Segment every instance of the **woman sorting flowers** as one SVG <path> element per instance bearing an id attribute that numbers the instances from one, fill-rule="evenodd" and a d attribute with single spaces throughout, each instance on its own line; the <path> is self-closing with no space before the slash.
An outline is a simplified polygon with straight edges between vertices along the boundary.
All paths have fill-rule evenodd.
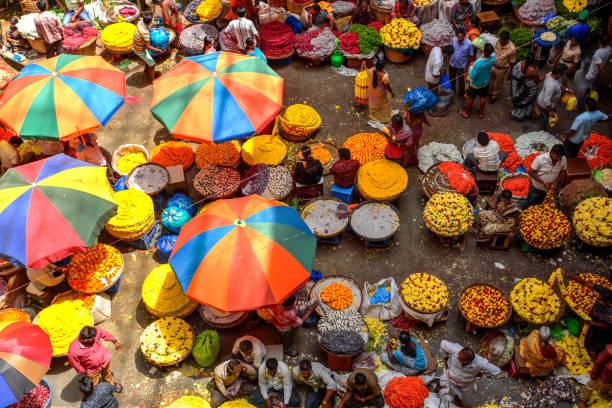
<path id="1" fill-rule="evenodd" d="M 412 165 L 416 165 L 418 161 L 417 156 L 416 142 L 412 134 L 411 127 L 404 123 L 402 117 L 399 115 L 394 115 L 391 120 L 382 130 L 388 138 L 388 142 L 385 148 L 385 157 L 390 160 L 397 162 L 407 167 Z"/>
<path id="2" fill-rule="evenodd" d="M 408 331 L 402 331 L 399 336 L 399 348 L 395 348 L 393 341 L 389 342 L 386 352 L 381 355 L 381 360 L 388 366 L 394 370 L 402 373 L 407 376 L 414 376 L 422 372 L 427 366 L 427 360 L 423 349 L 418 344 L 417 340 L 412 337 Z"/>
<path id="3" fill-rule="evenodd" d="M 476 241 L 482 243 L 489 242 L 495 234 L 506 234 L 514 232 L 518 223 L 521 210 L 512 200 L 512 194 L 510 190 L 503 190 L 500 196 L 500 199 L 492 210 L 484 210 L 479 212 L 476 217 L 474 225 L 476 236 Z"/>
<path id="4" fill-rule="evenodd" d="M 526 337 L 520 340 L 520 357 L 524 359 L 532 377 L 536 377 L 545 376 L 551 373 L 555 367 L 563 362 L 565 358 L 565 352 L 560 346 L 554 346 L 550 344 L 551 336 L 551 332 L 550 328 L 546 326 L 542 326 L 539 330 L 534 330 Z"/>

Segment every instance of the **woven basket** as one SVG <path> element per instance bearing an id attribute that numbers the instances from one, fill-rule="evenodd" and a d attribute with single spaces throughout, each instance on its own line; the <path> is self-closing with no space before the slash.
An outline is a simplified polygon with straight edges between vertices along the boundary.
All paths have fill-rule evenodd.
<path id="1" fill-rule="evenodd" d="M 434 47 L 428 44 L 421 42 L 421 44 L 420 49 L 425 56 L 429 56 Z"/>
<path id="2" fill-rule="evenodd" d="M 227 329 L 235 327 L 245 321 L 249 314 L 248 312 L 240 312 L 232 313 L 233 319 L 227 322 L 223 322 L 212 320 L 210 315 L 206 314 L 208 313 L 204 308 L 207 306 L 200 304 L 202 305 L 198 305 L 198 313 L 201 319 L 209 325 L 216 328 L 220 328 Z"/>
<path id="3" fill-rule="evenodd" d="M 281 8 L 287 8 L 287 4 L 286 0 L 269 0 L 268 3 L 270 7 Z"/>
<path id="4" fill-rule="evenodd" d="M 446 175 L 439 170 L 439 162 L 430 167 L 425 174 L 423 178 L 422 185 L 422 189 L 427 198 L 431 198 L 435 194 L 444 192 L 459 193 L 451 187 L 447 180 Z M 464 171 L 469 172 L 469 170 L 463 165 Z"/>
<path id="5" fill-rule="evenodd" d="M 403 63 L 407 62 L 411 57 L 412 52 L 408 55 L 394 49 L 386 48 L 384 50 L 385 57 L 391 62 L 400 64 Z"/>
<path id="6" fill-rule="evenodd" d="M 14 274 L 7 279 L 6 280 L 6 293 L 3 300 L 0 303 L 0 309 L 10 308 L 14 306 L 15 301 L 25 292 L 29 280 L 26 274 L 24 269 Z"/>
<path id="7" fill-rule="evenodd" d="M 591 179 L 580 179 L 573 181 L 564 187 L 559 194 L 559 202 L 561 210 L 571 219 L 576 206 L 582 201 L 588 198 L 595 197 L 606 197 L 606 190 L 601 183 L 598 182 Z"/>
<path id="8" fill-rule="evenodd" d="M 21 0 L 20 3 L 23 15 L 33 13 L 40 13 L 40 10 L 38 9 L 36 0 Z M 47 5 L 48 7 L 48 3 L 47 1 Z"/>
<path id="9" fill-rule="evenodd" d="M 503 336 L 506 340 L 506 351 L 510 345 L 510 348 L 509 352 L 505 353 L 496 360 L 490 361 L 493 364 L 501 368 L 508 364 L 512 358 L 514 353 L 513 350 L 514 341 L 512 337 L 501 330 L 497 329 L 493 329 L 485 334 L 481 340 L 479 344 L 479 349 L 478 354 L 488 359 L 489 359 L 490 346 L 491 342 L 497 338 Z"/>
<path id="10" fill-rule="evenodd" d="M 502 326 L 510 320 L 512 313 L 512 304 L 510 299 L 508 295 L 500 288 L 496 285 L 484 282 L 476 282 L 469 285 L 463 289 L 459 297 L 459 311 L 462 317 L 472 325 L 479 328 L 488 329 L 493 329 Z M 484 327 L 477 324 L 468 319 L 463 313 L 463 311 L 460 306 L 460 300 L 467 289 L 475 286 L 488 286 L 493 288 L 497 290 L 502 293 L 507 302 L 509 306 L 507 312 L 507 314 L 502 322 L 495 326 L 489 327 Z"/>
<path id="11" fill-rule="evenodd" d="M 171 314 L 164 313 L 160 313 L 153 309 L 143 302 L 146 308 L 150 314 L 158 318 L 168 317 L 172 316 L 173 317 L 178 317 L 183 318 L 188 316 L 200 305 L 196 302 L 192 301 L 187 303 L 183 308 Z"/>
<path id="12" fill-rule="evenodd" d="M 286 0 L 286 7 L 288 11 L 295 14 L 300 15 L 305 7 L 312 5 L 312 1 L 305 3 L 300 4 L 296 3 L 295 3 L 291 0 Z"/>
<path id="13" fill-rule="evenodd" d="M 111 303 L 110 296 L 105 293 L 96 293 L 95 296 L 94 304 L 90 311 L 95 325 L 96 325 L 110 318 L 111 316 Z M 63 297 L 70 294 L 76 291 L 72 290 L 67 291 L 57 295 L 52 299 L 51 304 L 55 303 Z"/>
<path id="14" fill-rule="evenodd" d="M 123 144 L 114 151 L 112 155 L 112 167 L 113 171 L 122 176 L 127 175 L 127 173 L 122 173 L 118 170 L 116 166 L 118 161 L 124 156 L 128 154 L 140 152 L 144 154 L 147 160 L 147 163 L 150 162 L 150 157 L 149 153 L 145 147 L 141 145 L 137 144 Z"/>
<path id="15" fill-rule="evenodd" d="M 559 310 L 552 322 L 545 323 L 546 325 L 551 324 L 554 322 L 558 323 L 563 316 L 565 312 L 565 306 L 566 302 L 557 284 L 551 288 L 558 297 L 560 303 L 559 306 Z M 531 324 L 538 325 L 542 325 L 541 323 L 537 323 L 533 321 L 527 319 L 520 316 L 512 303 L 512 308 L 515 312 L 515 316 L 513 320 L 519 323 L 523 322 L 527 322 Z"/>
<path id="16" fill-rule="evenodd" d="M 320 128 L 310 130 L 302 135 L 296 135 L 287 130 L 286 131 L 288 122 L 279 114 L 277 123 L 278 125 L 278 129 L 281 136 L 285 139 L 289 141 L 296 142 L 302 142 L 307 140 L 311 138 Z"/>
<path id="17" fill-rule="evenodd" d="M 97 46 L 96 42 L 97 38 L 97 36 L 92 36 L 89 40 L 82 44 L 74 53 L 75 55 L 94 56 L 96 55 Z"/>
<path id="18" fill-rule="evenodd" d="M 362 300 L 362 292 L 358 283 L 352 279 L 344 276 L 335 275 L 333 276 L 328 276 L 316 282 L 311 289 L 308 295 L 308 300 L 311 301 L 316 298 L 320 298 L 320 294 L 323 289 L 330 284 L 335 283 L 341 283 L 350 288 L 353 294 L 353 304 L 344 310 L 349 310 L 352 306 L 358 313 L 361 306 Z M 325 313 L 326 309 L 333 310 L 322 302 L 317 306 L 316 311 L 319 315 L 323 315 Z"/>
<path id="19" fill-rule="evenodd" d="M 384 23 L 390 15 L 391 14 L 393 9 L 391 8 L 384 8 L 377 5 L 375 0 L 370 0 L 370 5 L 375 17 L 376 21 L 380 21 Z"/>
<path id="20" fill-rule="evenodd" d="M 122 2 L 116 3 L 111 6 L 107 8 L 106 13 L 107 20 L 109 25 L 114 23 L 123 22 L 134 22 L 139 18 L 140 14 L 140 10 L 137 5 L 128 1 L 124 1 Z M 114 11 L 115 7 L 120 7 L 123 6 L 128 6 L 137 10 L 137 13 L 133 16 L 121 20 L 115 16 Z"/>
<path id="21" fill-rule="evenodd" d="M 514 178 L 529 178 L 529 176 L 525 174 L 521 173 L 517 173 L 515 174 L 508 174 L 501 178 L 499 184 L 499 188 L 498 190 L 500 194 L 503 190 L 503 184 L 506 180 Z M 520 206 L 522 204 L 527 200 L 527 196 L 522 197 L 514 195 L 513 194 L 512 199 L 514 203 Z"/>
<path id="22" fill-rule="evenodd" d="M 39 54 L 46 54 L 46 47 L 44 42 L 43 39 L 39 38 L 35 39 L 31 39 L 27 39 L 34 52 L 35 51 Z"/>
<path id="23" fill-rule="evenodd" d="M 115 275 L 111 280 L 110 284 L 99 290 L 93 291 L 80 291 L 81 293 L 90 294 L 97 294 L 105 291 L 111 287 L 118 281 L 122 274 L 124 265 L 124 264 L 123 260 L 120 267 L 118 271 Z M 75 290 L 77 289 L 72 288 Z"/>

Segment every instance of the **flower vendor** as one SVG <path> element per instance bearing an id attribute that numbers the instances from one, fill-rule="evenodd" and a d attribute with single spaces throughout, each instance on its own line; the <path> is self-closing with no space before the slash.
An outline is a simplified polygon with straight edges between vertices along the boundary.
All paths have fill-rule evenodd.
<path id="1" fill-rule="evenodd" d="M 214 48 L 214 41 L 210 35 L 206 34 L 205 33 L 204 38 L 202 44 L 203 55 L 214 53 L 218 51 Z"/>
<path id="2" fill-rule="evenodd" d="M 0 140 L 0 159 L 1 169 L 0 174 L 11 168 L 18 166 L 21 162 L 21 158 L 19 154 L 17 149 L 23 142 L 23 140 L 17 136 L 12 136 L 9 141 L 5 140 Z"/>
<path id="3" fill-rule="evenodd" d="M 532 377 L 539 377 L 549 375 L 557 365 L 563 362 L 564 358 L 564 350 L 559 346 L 554 346 L 550 344 L 551 338 L 551 329 L 547 326 L 541 326 L 539 330 L 534 330 L 526 337 L 520 340 L 520 355 L 526 364 Z"/>
<path id="4" fill-rule="evenodd" d="M 96 135 L 91 132 L 69 140 L 68 145 L 68 155 L 82 161 L 84 161 L 97 166 L 107 166 L 108 163 L 104 157 L 98 144 Z"/>
<path id="5" fill-rule="evenodd" d="M 427 60 L 425 70 L 425 79 L 428 85 L 428 89 L 436 95 L 439 93 L 440 76 L 447 72 L 449 59 L 454 54 L 454 49 L 451 45 L 447 45 L 442 48 L 440 47 L 433 47 Z"/>
<path id="6" fill-rule="evenodd" d="M 555 111 L 563 93 L 569 91 L 569 88 L 562 86 L 561 79 L 567 72 L 567 66 L 563 64 L 556 64 L 551 71 L 546 76 L 544 82 L 537 99 L 536 112 L 540 119 L 540 123 L 543 130 L 547 130 L 547 126 L 553 127 L 558 119 Z"/>
<path id="7" fill-rule="evenodd" d="M 563 134 L 562 139 L 566 149 L 567 157 L 572 158 L 576 158 L 583 142 L 589 137 L 592 127 L 597 123 L 601 121 L 608 121 L 608 116 L 597 109 L 597 102 L 592 98 L 587 98 L 585 104 L 586 110 L 575 118 L 570 129 Z"/>
<path id="8" fill-rule="evenodd" d="M 463 164 L 471 170 L 477 168 L 483 172 L 497 172 L 501 164 L 506 158 L 508 156 L 507 152 L 501 151 L 498 143 L 494 140 L 490 140 L 488 134 L 485 132 L 479 132 L 476 138 L 477 143 L 472 152 L 467 154 Z"/>
<path id="9" fill-rule="evenodd" d="M 247 335 L 236 339 L 232 351 L 233 356 L 253 366 L 257 370 L 260 366 L 266 355 L 267 351 L 265 346 L 262 341 L 253 336 Z"/>
<path id="10" fill-rule="evenodd" d="M 412 136 L 411 128 L 403 122 L 402 116 L 398 115 L 394 115 L 390 123 L 389 123 L 383 128 L 383 132 L 388 137 L 388 142 L 385 151 L 385 157 L 390 160 L 400 163 L 407 167 L 417 164 L 417 151 L 415 142 Z"/>
<path id="11" fill-rule="evenodd" d="M 478 213 L 475 220 L 474 227 L 476 234 L 476 241 L 482 243 L 487 243 L 497 234 L 509 234 L 514 233 L 518 224 L 521 210 L 512 200 L 512 193 L 508 190 L 503 190 L 495 206 L 492 210 L 483 210 Z"/>
<path id="12" fill-rule="evenodd" d="M 306 392 L 304 408 L 325 408 L 332 407 L 334 402 L 333 398 L 340 387 L 331 376 L 331 370 L 320 363 L 304 359 L 297 366 L 292 368 L 292 375 L 296 384 L 303 384 L 308 387 Z"/>
<path id="13" fill-rule="evenodd" d="M 20 21 L 14 16 L 10 18 L 10 24 L 6 30 L 6 39 L 4 47 L 5 50 L 17 53 L 20 52 L 26 52 L 31 50 L 31 47 L 28 41 L 21 34 L 18 29 L 17 24 Z"/>
<path id="14" fill-rule="evenodd" d="M 221 363 L 216 366 L 213 373 L 216 388 L 211 391 L 212 403 L 217 407 L 227 401 L 231 401 L 238 398 L 244 398 L 251 394 L 255 386 L 250 383 L 256 379 L 256 371 L 252 365 L 242 362 L 237 359 L 232 359 Z"/>
<path id="15" fill-rule="evenodd" d="M 415 158 L 415 165 L 418 165 L 418 154 L 419 142 L 422 136 L 423 128 L 423 124 L 431 125 L 427 118 L 425 111 L 421 112 L 410 112 L 410 108 L 406 106 L 403 117 L 405 124 L 409 126 L 411 131 L 412 137 L 414 142 Z"/>
<path id="16" fill-rule="evenodd" d="M 153 19 L 152 13 L 144 13 L 142 16 L 142 20 L 137 24 L 133 39 L 133 52 L 137 55 L 145 62 L 145 66 L 144 71 L 146 76 L 147 75 L 151 82 L 153 82 L 155 78 L 155 62 L 150 53 L 150 51 L 161 54 L 163 51 L 152 46 L 150 42 L 150 35 L 149 28 Z"/>
<path id="17" fill-rule="evenodd" d="M 263 53 L 259 48 L 255 46 L 255 41 L 251 38 L 247 38 L 246 42 L 245 43 L 245 54 L 251 56 L 257 57 L 261 59 L 265 63 L 267 63 L 267 59 Z"/>
<path id="18" fill-rule="evenodd" d="M 259 45 L 259 34 L 253 22 L 245 17 L 247 12 L 243 6 L 235 10 L 238 18 L 232 19 L 220 35 L 224 35 L 229 39 L 235 42 L 240 50 L 244 50 L 246 41 L 249 37 L 255 39 L 255 45 Z M 228 18 L 229 14 L 225 17 Z"/>
<path id="19" fill-rule="evenodd" d="M 351 153 L 349 149 L 345 148 L 338 149 L 339 160 L 331 167 L 330 172 L 334 177 L 334 184 L 335 184 L 342 188 L 351 188 L 355 183 L 357 174 L 360 165 L 358 161 L 354 159 L 351 159 Z"/>
<path id="20" fill-rule="evenodd" d="M 598 356 L 595 361 L 592 369 L 590 373 L 590 379 L 587 384 L 583 387 L 579 396 L 578 405 L 579 408 L 586 408 L 590 397 L 594 391 L 605 397 L 609 397 L 609 395 L 612 391 L 612 344 L 608 344 L 602 352 Z"/>
<path id="21" fill-rule="evenodd" d="M 471 41 L 465 38 L 466 32 L 464 28 L 460 28 L 456 30 L 456 37 L 452 39 L 451 44 L 454 49 L 454 51 L 449 60 L 449 75 L 451 84 L 451 88 L 455 93 L 461 105 L 463 104 L 465 97 L 465 80 L 464 76 L 466 68 L 470 65 L 474 58 L 474 48 Z"/>
<path id="22" fill-rule="evenodd" d="M 394 370 L 402 373 L 407 376 L 415 376 L 422 372 L 427 367 L 427 362 L 425 354 L 423 350 L 419 345 L 417 340 L 407 331 L 402 331 L 399 335 L 399 348 L 395 348 L 393 342 L 389 342 L 387 346 L 386 352 L 381 355 L 381 360 L 388 366 Z"/>
<path id="23" fill-rule="evenodd" d="M 245 17 L 250 20 L 256 17 L 257 12 L 255 7 L 252 1 L 244 0 L 229 0 L 230 5 L 228 13 L 223 17 L 225 20 L 232 21 L 240 19 Z M 241 9 L 245 9 L 243 15 L 238 11 Z"/>
<path id="24" fill-rule="evenodd" d="M 491 83 L 489 103 L 493 104 L 502 93 L 505 80 L 509 79 L 513 67 L 516 62 L 516 48 L 512 41 L 510 41 L 510 34 L 508 30 L 504 30 L 500 32 L 500 36 L 494 48 L 494 53 L 496 57 L 494 64 L 491 70 Z"/>
<path id="25" fill-rule="evenodd" d="M 178 6 L 177 5 L 174 0 L 163 0 L 161 3 L 161 9 L 164 20 L 167 26 L 171 27 L 175 31 L 177 40 L 178 42 L 178 37 L 181 33 L 183 29 L 182 22 Z"/>
<path id="26" fill-rule="evenodd" d="M 523 209 L 533 205 L 541 204 L 544 200 L 548 190 L 556 190 L 562 186 L 567 175 L 567 163 L 565 150 L 564 146 L 560 144 L 555 144 L 549 152 L 539 155 L 534 159 L 530 169 L 528 171 L 531 180 L 527 199 L 522 208 Z"/>
<path id="27" fill-rule="evenodd" d="M 449 399 L 454 399 L 456 405 L 463 406 L 462 399 L 463 395 L 475 389 L 475 381 L 478 376 L 483 373 L 495 377 L 503 375 L 502 371 L 483 357 L 475 354 L 471 348 L 463 347 L 459 344 L 450 342 L 446 340 L 442 340 L 440 347 L 440 351 L 444 358 L 446 369 L 440 378 L 441 395 L 445 396 Z"/>
<path id="28" fill-rule="evenodd" d="M 102 343 L 102 339 L 114 343 L 116 350 L 121 351 L 122 347 L 115 337 L 107 331 L 100 328 L 96 328 L 91 326 L 86 326 L 81 329 L 78 337 L 70 344 L 68 351 L 68 360 L 71 366 L 80 374 L 84 374 L 92 380 L 92 386 L 95 388 L 101 380 L 115 386 L 115 391 L 119 393 L 122 392 L 123 387 L 114 381 L 113 374 L 111 368 L 111 354 Z"/>
<path id="29" fill-rule="evenodd" d="M 89 22 L 93 25 L 93 21 L 91 19 L 84 6 L 84 1 L 76 0 L 64 0 L 65 10 L 62 22 L 62 26 L 67 26 L 70 24 L 80 20 L 85 20 Z"/>
<path id="30" fill-rule="evenodd" d="M 593 85 L 599 77 L 605 73 L 605 68 L 609 60 L 612 50 L 611 46 L 608 43 L 608 39 L 604 37 L 600 37 L 598 41 L 598 48 L 593 55 L 592 59 L 587 71 L 579 85 L 576 91 L 576 96 L 578 99 L 578 108 L 580 111 L 584 110 L 584 106 L 587 96 L 590 92 Z"/>
<path id="31" fill-rule="evenodd" d="M 291 407 L 299 407 L 301 403 L 301 399 L 297 392 L 293 387 L 291 371 L 285 362 L 279 361 L 275 358 L 268 358 L 258 371 L 258 381 L 259 387 L 249 395 L 248 400 L 251 404 L 258 408 L 267 408 L 276 405 L 282 408 Z"/>
<path id="32" fill-rule="evenodd" d="M 390 86 L 389 75 L 384 71 L 385 65 L 384 60 L 378 60 L 373 68 L 367 68 L 368 77 L 369 102 L 369 119 L 379 122 L 387 123 L 391 120 L 392 114 L 390 105 L 389 94 L 394 98 L 394 94 Z M 366 69 L 365 60 L 362 64 L 362 70 Z"/>
<path id="33" fill-rule="evenodd" d="M 397 0 L 394 7 L 392 12 L 389 17 L 389 21 L 397 18 L 401 18 L 409 21 L 418 26 L 419 20 L 415 12 L 415 6 L 413 5 L 411 0 Z"/>
<path id="34" fill-rule="evenodd" d="M 36 7 L 42 12 L 34 18 L 34 22 L 38 36 L 43 39 L 46 51 L 45 55 L 47 59 L 63 53 L 62 40 L 63 42 L 63 29 L 60 19 L 54 14 L 47 10 L 48 6 L 46 0 L 37 0 Z"/>
<path id="35" fill-rule="evenodd" d="M 337 408 L 360 408 L 371 407 L 382 408 L 385 404 L 383 394 L 376 375 L 373 370 L 365 368 L 360 368 L 353 371 L 346 380 L 346 387 L 348 390 Z"/>
<path id="36" fill-rule="evenodd" d="M 533 114 L 535 110 L 536 99 L 538 94 L 540 77 L 536 63 L 534 54 L 530 53 L 526 59 L 514 65 L 511 77 L 510 90 L 512 105 L 512 109 L 510 113 L 510 119 L 517 121 L 521 121 L 530 118 Z"/>
<path id="37" fill-rule="evenodd" d="M 376 20 L 376 18 L 371 8 L 370 4 L 368 0 L 360 0 L 358 5 L 353 11 L 351 20 L 351 24 L 358 24 L 367 25 Z"/>
<path id="38" fill-rule="evenodd" d="M 307 320 L 315 309 L 317 304 L 315 303 L 311 304 L 305 315 L 300 318 L 298 315 L 298 310 L 296 304 L 296 297 L 292 295 L 281 304 L 276 306 L 273 311 L 272 323 L 279 332 L 283 346 L 283 350 L 284 354 L 293 357 L 297 356 L 297 351 L 293 348 L 293 344 L 295 329 L 303 324 L 303 322 Z"/>
<path id="39" fill-rule="evenodd" d="M 79 382 L 79 389 L 84 395 L 84 399 L 81 404 L 81 408 L 119 408 L 119 403 L 113 394 L 116 390 L 114 386 L 107 382 L 100 382 L 97 386 L 93 387 L 93 382 L 89 377 L 85 376 Z"/>
<path id="40" fill-rule="evenodd" d="M 588 40 L 590 36 L 590 27 L 587 22 L 589 13 L 586 9 L 581 11 L 578 15 L 578 22 L 570 27 L 566 30 L 565 35 L 568 39 L 572 37 L 576 39 L 581 44 Z"/>
<path id="41" fill-rule="evenodd" d="M 469 19 L 471 28 L 467 31 L 466 36 L 470 41 L 472 41 L 479 37 L 482 33 L 480 20 L 476 14 Z"/>
<path id="42" fill-rule="evenodd" d="M 334 21 L 334 17 L 332 13 L 328 11 L 323 10 L 319 4 L 314 4 L 308 11 L 308 22 L 307 26 L 309 31 L 322 29 L 324 27 L 328 26 L 333 28 Z"/>
<path id="43" fill-rule="evenodd" d="M 484 116 L 485 99 L 489 91 L 489 85 L 491 77 L 491 72 L 493 65 L 496 60 L 496 56 L 494 53 L 494 47 L 489 43 L 484 44 L 484 55 L 480 58 L 470 67 L 469 72 L 470 84 L 467 94 L 468 96 L 466 106 L 458 113 L 465 118 L 469 118 L 471 114 L 472 105 L 477 96 L 480 98 L 478 117 L 481 120 Z"/>
<path id="44" fill-rule="evenodd" d="M 300 151 L 302 155 L 302 159 L 296 163 L 293 173 L 296 185 L 311 185 L 323 183 L 323 168 L 319 160 L 312 157 L 311 150 L 308 146 L 302 146 Z"/>
<path id="45" fill-rule="evenodd" d="M 579 42 L 575 35 L 567 38 L 568 39 L 563 49 L 551 62 L 556 64 L 560 59 L 563 64 L 568 65 L 568 73 L 575 73 L 577 65 L 580 62 L 582 54 L 582 50 Z"/>
<path id="46" fill-rule="evenodd" d="M 476 14 L 472 5 L 469 0 L 460 0 L 451 8 L 451 21 L 456 31 L 461 28 L 467 31 L 470 28 L 469 25 L 470 18 Z"/>

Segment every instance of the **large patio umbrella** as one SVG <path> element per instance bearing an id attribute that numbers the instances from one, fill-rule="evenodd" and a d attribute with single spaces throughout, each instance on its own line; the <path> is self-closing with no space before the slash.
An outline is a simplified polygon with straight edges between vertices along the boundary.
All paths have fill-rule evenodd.
<path id="1" fill-rule="evenodd" d="M 52 356 L 52 346 L 48 335 L 36 325 L 26 322 L 21 321 L 9 323 L 0 330 L 0 406 L 5 407 L 15 403 L 36 387 L 49 369 Z"/>
<path id="2" fill-rule="evenodd" d="M 169 261 L 186 295 L 199 302 L 226 312 L 246 311 L 281 303 L 309 279 L 316 247 L 316 239 L 296 210 L 281 203 L 265 199 L 257 195 L 216 201 L 182 228 Z"/>
<path id="3" fill-rule="evenodd" d="M 56 57 L 36 63 L 30 64 L 23 68 L 18 77 L 11 81 L 0 98 L 0 121 L 24 139 L 65 140 L 78 135 L 95 131 L 99 126 L 104 125 L 123 104 L 125 95 L 125 74 L 99 57 L 62 54 Z"/>
<path id="4" fill-rule="evenodd" d="M 197 141 L 213 141 L 219 143 L 252 136 L 261 131 L 270 123 L 281 110 L 284 80 L 259 58 L 224 52 L 210 54 L 184 58 L 179 64 L 154 82 L 154 91 L 151 110 L 153 114 L 176 138 Z"/>
<path id="5" fill-rule="evenodd" d="M 8 170 L 0 179 L 0 258 L 5 258 L 15 265 L 32 267 L 37 269 L 94 245 L 101 229 L 108 220 L 116 214 L 117 206 L 114 201 L 111 188 L 106 177 L 106 168 L 92 165 L 72 158 L 62 153 L 46 159 L 34 162 Z"/>

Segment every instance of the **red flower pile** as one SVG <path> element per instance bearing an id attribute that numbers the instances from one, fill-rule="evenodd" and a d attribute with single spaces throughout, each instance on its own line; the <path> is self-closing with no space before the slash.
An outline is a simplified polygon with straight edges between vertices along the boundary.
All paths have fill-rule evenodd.
<path id="1" fill-rule="evenodd" d="M 380 31 L 384 25 L 384 23 L 380 21 L 375 21 L 373 22 L 372 22 L 367 25 L 368 27 L 372 27 L 376 29 L 378 33 Z"/>
<path id="2" fill-rule="evenodd" d="M 303 4 L 308 3 L 312 0 L 291 0 L 294 2 L 292 3 L 299 4 Z"/>
<path id="3" fill-rule="evenodd" d="M 13 408 L 42 408 L 46 405 L 49 400 L 50 395 L 49 390 L 46 386 L 42 385 L 38 385 L 27 394 L 20 400 L 16 403 L 11 406 Z"/>
<path id="4" fill-rule="evenodd" d="M 360 52 L 358 44 L 359 44 L 359 37 L 357 33 L 352 32 L 348 32 L 340 37 L 340 45 L 341 49 L 350 54 L 359 54 Z"/>
<path id="5" fill-rule="evenodd" d="M 313 51 L 313 47 L 311 43 L 311 40 L 319 35 L 322 31 L 312 31 L 310 32 L 306 32 L 299 34 L 295 37 L 295 46 L 299 52 L 308 52 Z"/>
<path id="6" fill-rule="evenodd" d="M 587 159 L 588 164 L 591 169 L 599 168 L 607 164 L 612 164 L 612 140 L 611 140 L 605 136 L 595 133 L 591 133 L 589 137 L 584 141 L 579 151 L 578 157 Z"/>
<path id="7" fill-rule="evenodd" d="M 476 186 L 474 179 L 471 173 L 467 172 L 461 164 L 449 161 L 447 162 L 443 162 L 438 165 L 439 170 L 444 173 L 451 187 L 461 194 L 465 195 L 470 193 Z"/>
<path id="8" fill-rule="evenodd" d="M 418 377 L 397 377 L 392 379 L 388 382 L 384 391 L 384 397 L 385 401 L 390 408 L 419 408 L 423 406 L 425 400 L 429 395 L 429 391 L 425 386 L 423 380 Z"/>
<path id="9" fill-rule="evenodd" d="M 522 162 L 521 157 L 517 154 L 514 143 L 511 138 L 507 134 L 486 132 L 490 139 L 496 141 L 500 147 L 500 150 L 505 152 L 509 155 L 507 157 L 501 165 L 501 167 L 512 173 L 519 167 L 521 166 Z"/>
<path id="10" fill-rule="evenodd" d="M 73 53 L 82 45 L 92 37 L 96 37 L 98 33 L 97 29 L 88 22 L 83 21 L 71 27 L 63 27 L 63 37 L 62 46 L 67 53 Z"/>
<path id="11" fill-rule="evenodd" d="M 281 57 L 292 53 L 295 42 L 295 36 L 290 26 L 276 21 L 274 21 L 261 26 L 259 34 L 261 42 L 260 48 L 266 57 Z"/>
<path id="12" fill-rule="evenodd" d="M 529 171 L 531 168 L 531 166 L 535 158 L 541 154 L 543 154 L 543 152 L 536 152 L 529 154 L 525 159 L 523 165 L 526 171 Z"/>
<path id="13" fill-rule="evenodd" d="M 511 191 L 513 196 L 520 197 L 527 197 L 529 188 L 530 181 L 528 176 L 521 176 L 515 177 L 508 178 L 502 182 L 502 189 L 506 189 Z"/>

